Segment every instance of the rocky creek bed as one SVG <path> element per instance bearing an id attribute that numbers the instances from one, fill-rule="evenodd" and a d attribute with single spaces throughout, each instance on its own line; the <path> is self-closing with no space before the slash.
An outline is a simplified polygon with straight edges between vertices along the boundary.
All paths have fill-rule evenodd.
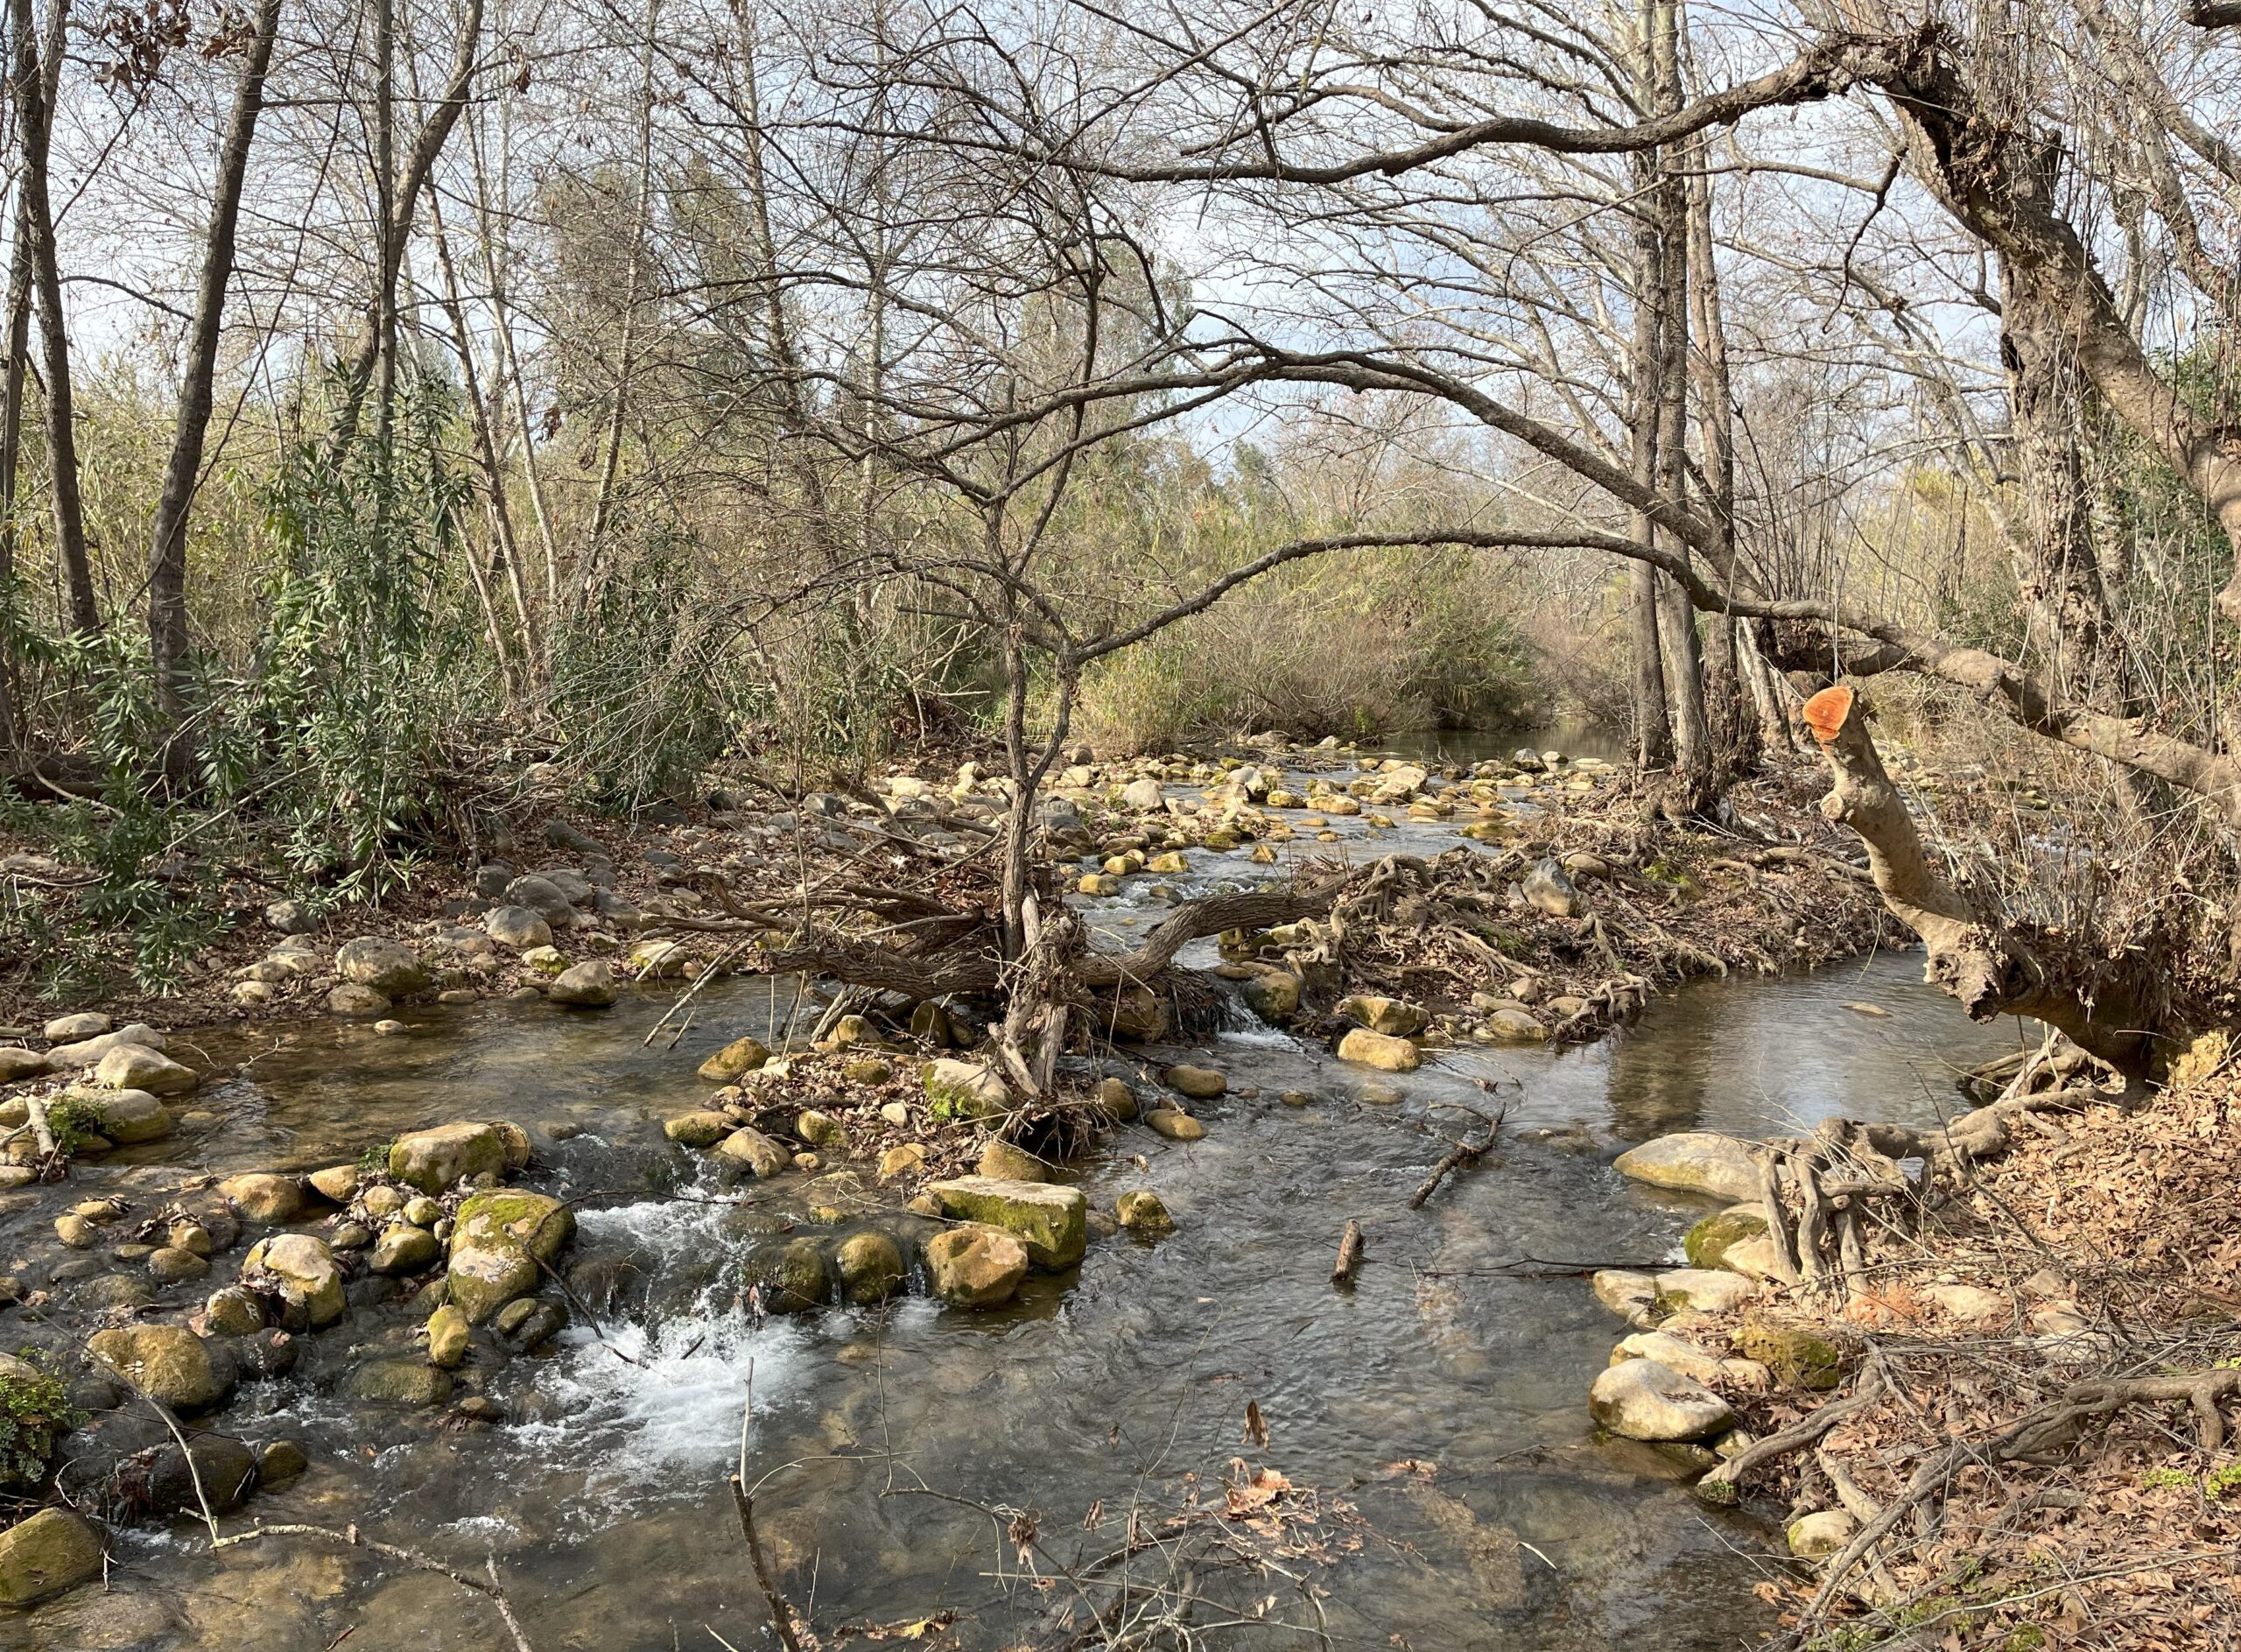
<path id="1" fill-rule="evenodd" d="M 1756 1135 L 1837 1110 L 1933 1118 L 1949 1102 L 1949 1069 L 2003 1048 L 1887 960 L 1840 974 L 1698 984 L 1604 1042 L 1573 1050 L 1433 1026 L 1378 1032 L 1422 1052 L 1400 1072 L 1338 1058 L 1319 1023 L 1286 1030 L 1247 1007 L 1268 967 L 1234 968 L 1212 1043 L 1123 1049 L 1074 1075 L 1103 1084 L 1110 1133 L 1057 1165 L 987 1139 L 973 1076 L 896 1029 L 804 1013 L 784 982 L 720 979 L 660 951 L 562 991 L 527 927 L 509 945 L 458 913 L 453 936 L 371 937 L 280 970 L 236 965 L 276 997 L 379 993 L 359 1018 L 125 1037 L 95 1061 L 20 1073 L 18 1150 L 35 1156 L 34 1096 L 48 1130 L 110 1131 L 111 1149 L 0 1197 L 14 1303 L 9 1341 L 67 1388 L 56 1455 L 93 1550 L 52 1510 L 0 1579 L 33 1604 L 7 1627 L 36 1647 L 323 1646 L 348 1628 L 396 1645 L 508 1645 L 489 1606 L 447 1578 L 304 1537 L 214 1548 L 200 1518 L 350 1527 L 472 1569 L 491 1556 L 536 1646 L 654 1647 L 716 1632 L 743 1646 L 764 1620 L 726 1489 L 751 1366 L 755 1419 L 760 1526 L 780 1588 L 818 1626 L 945 1635 L 965 1646 L 1059 1643 L 1082 1628 L 1081 1567 L 1128 1570 L 1137 1608 L 1233 1614 L 1240 1645 L 1256 1622 L 1414 1645 L 1598 1647 L 1654 1624 L 1664 1645 L 1732 1645 L 1771 1550 L 1760 1528 L 1697 1513 L 1674 1490 L 1690 1466 L 1598 1436 L 1582 1400 L 1613 1338 L 1580 1285 L 1520 1273 L 1669 1257 L 1688 1203 L 1619 1177 L 1606 1162 L 1630 1142 L 1697 1124 Z M 1081 894 L 1085 912 L 1123 941 L 1194 882 L 1226 874 L 1235 849 L 1193 842 L 1173 869 Z M 1420 1212 L 1406 1206 L 1468 1107 L 1507 1109 L 1496 1149 Z M 1454 842 L 1453 805 L 1375 829 L 1402 849 Z M 1366 1261 L 1352 1292 L 1332 1290 L 1329 1260 L 1347 1217 L 1364 1226 Z M 135 1388 L 168 1398 L 198 1472 L 160 1415 Z M 55 1585 L 106 1550 L 109 1579 Z"/>

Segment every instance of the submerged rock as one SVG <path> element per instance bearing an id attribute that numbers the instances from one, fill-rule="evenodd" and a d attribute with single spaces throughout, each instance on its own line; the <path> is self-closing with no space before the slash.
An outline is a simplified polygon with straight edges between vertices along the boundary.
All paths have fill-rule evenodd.
<path id="1" fill-rule="evenodd" d="M 1619 1156 L 1612 1167 L 1630 1178 L 1661 1187 L 1707 1194 L 1734 1203 L 1757 1199 L 1760 1186 L 1746 1143 L 1733 1137 L 1711 1132 L 1682 1132 L 1656 1138 Z"/>
<path id="2" fill-rule="evenodd" d="M 945 1303 L 965 1307 L 993 1306 L 1010 1300 L 1016 1293 L 1029 1265 L 1027 1248 L 1009 1234 L 976 1224 L 948 1229 L 927 1242 L 924 1254 L 931 1293 Z"/>
<path id="3" fill-rule="evenodd" d="M 1035 1265 L 1057 1271 L 1079 1262 L 1086 1245 L 1086 1199 L 1078 1189 L 1035 1182 L 1008 1181 L 977 1176 L 932 1184 L 925 1190 L 947 1216 L 979 1222 L 1007 1232 L 1022 1241 Z"/>
<path id="4" fill-rule="evenodd" d="M 1721 1432 L 1732 1424 L 1732 1412 L 1727 1402 L 1704 1385 L 1654 1360 L 1635 1358 L 1608 1367 L 1595 1378 L 1590 1392 L 1590 1411 L 1597 1423 L 1624 1438 L 1647 1442 L 1697 1441 Z"/>

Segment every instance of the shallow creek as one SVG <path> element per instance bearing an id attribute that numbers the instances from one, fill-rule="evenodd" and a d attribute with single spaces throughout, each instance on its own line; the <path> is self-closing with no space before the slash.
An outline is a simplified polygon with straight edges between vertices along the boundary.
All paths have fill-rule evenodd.
<path id="1" fill-rule="evenodd" d="M 1064 1595 L 1036 1587 L 986 1515 L 908 1487 L 1031 1509 L 1057 1553 L 1103 1553 L 1114 1534 L 1078 1531 L 1092 1507 L 1171 1511 L 1192 1473 L 1216 1500 L 1233 1457 L 1275 1467 L 1326 1499 L 1313 1535 L 1346 1553 L 1316 1576 L 1332 1644 L 1451 1648 L 1737 1648 L 1772 1626 L 1752 1593 L 1767 1544 L 1750 1522 L 1703 1512 L 1646 1452 L 1591 1438 L 1584 1391 L 1623 1329 L 1575 1278 L 1517 1278 L 1486 1270 L 1519 1256 L 1591 1263 L 1661 1258 L 1704 1206 L 1626 1183 L 1606 1161 L 1628 1142 L 1690 1127 L 1763 1135 L 1837 1111 L 1918 1121 L 1954 1107 L 1953 1069 L 2012 1048 L 2014 1032 L 1977 1029 L 1918 981 L 1918 960 L 1894 955 L 1805 978 L 1703 983 L 1655 1003 L 1640 1023 L 1588 1049 L 1454 1051 L 1398 1081 L 1399 1103 L 1365 1101 L 1365 1076 L 1275 1032 L 1241 1024 L 1191 1056 L 1228 1073 L 1233 1095 L 1196 1107 L 1210 1134 L 1187 1147 L 1129 1127 L 1077 1171 L 1095 1207 L 1136 1185 L 1159 1191 L 1180 1230 L 1155 1246 L 1108 1237 L 1071 1275 L 1036 1277 L 1006 1310 L 941 1313 L 924 1299 L 752 1326 L 731 1283 L 751 1224 L 658 1128 L 704 1093 L 692 1068 L 727 1039 L 770 1030 L 765 983 L 717 984 L 674 1049 L 640 1044 L 671 995 L 647 991 L 599 1016 L 498 1004 L 417 1012 L 402 1037 L 329 1024 L 201 1037 L 210 1061 L 249 1071 L 202 1101 L 224 1119 L 195 1149 L 205 1169 L 316 1168 L 419 1124 L 505 1115 L 530 1128 L 544 1186 L 583 1202 L 575 1262 L 630 1255 L 651 1277 L 645 1304 L 489 1377 L 512 1424 L 466 1429 L 335 1397 L 355 1353 L 401 1350 L 403 1311 L 362 1312 L 316 1338 L 297 1379 L 247 1393 L 217 1426 L 307 1447 L 312 1472 L 233 1518 L 346 1523 L 474 1567 L 493 1553 L 539 1651 L 772 1646 L 726 1490 L 751 1363 L 755 1472 L 773 1469 L 757 1506 L 787 1592 L 824 1630 L 955 1610 L 963 1646 L 1019 1645 Z M 508 1644 L 487 1604 L 439 1578 L 393 1572 L 292 1539 L 208 1555 L 198 1526 L 126 1534 L 114 1585 L 137 1605 L 44 1612 L 0 1629 L 9 1645 L 292 1651 L 333 1645 L 470 1652 Z M 1433 1107 L 1443 1098 L 1488 1104 L 1475 1079 L 1494 1080 L 1508 1112 L 1501 1146 L 1416 1213 L 1405 1200 L 1466 1120 Z M 1368 1258 L 1357 1289 L 1333 1290 L 1330 1262 L 1347 1217 L 1366 1227 Z M 1151 897 L 1093 902 L 1093 920 L 1120 940 L 1166 910 Z M 1311 1633 L 1267 1626 L 1211 1631 L 1209 1646 L 1313 1647 Z M 1448 847 L 1449 833 L 1404 827 L 1395 846 Z M 1282 1586 L 1269 1617 L 1306 1621 L 1297 1592 Z M 1247 1401 L 1267 1419 L 1266 1450 L 1243 1441 Z M 130 1178 L 130 1151 L 88 1178 Z"/>

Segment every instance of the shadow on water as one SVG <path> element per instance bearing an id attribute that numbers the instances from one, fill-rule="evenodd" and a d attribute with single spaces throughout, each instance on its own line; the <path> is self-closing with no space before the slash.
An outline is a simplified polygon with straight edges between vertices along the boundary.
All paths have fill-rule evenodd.
<path id="1" fill-rule="evenodd" d="M 648 993 L 597 1017 L 530 1006 L 430 1013 L 403 1037 L 306 1028 L 214 1100 L 234 1117 L 212 1167 L 328 1162 L 416 1123 L 503 1114 L 531 1126 L 551 1186 L 585 1203 L 578 1257 L 626 1265 L 650 1280 L 644 1308 L 488 1375 L 515 1425 L 464 1431 L 334 1395 L 352 1358 L 409 1339 L 409 1316 L 320 1337 L 308 1384 L 255 1395 L 230 1418 L 252 1438 L 294 1437 L 312 1448 L 314 1472 L 255 1506 L 262 1518 L 348 1522 L 459 1560 L 496 1554 L 540 1650 L 767 1645 L 726 1490 L 748 1361 L 755 1371 L 755 1461 L 776 1474 L 759 1507 L 786 1589 L 825 1625 L 903 1622 L 949 1608 L 966 1647 L 1015 1646 L 1064 1602 L 984 1517 L 911 1487 L 1032 1511 L 1058 1552 L 1095 1556 L 1113 1537 L 1078 1529 L 1094 1506 L 1162 1516 L 1239 1458 L 1274 1466 L 1327 1500 L 1307 1538 L 1341 1557 L 1314 1574 L 1335 1642 L 1467 1648 L 1733 1648 L 1770 1627 L 1749 1589 L 1762 1573 L 1763 1533 L 1701 1510 L 1648 1459 L 1591 1438 L 1583 1395 L 1621 1330 L 1575 1279 L 1516 1279 L 1488 1270 L 1514 1256 L 1636 1262 L 1668 1255 L 1696 1206 L 1623 1182 L 1606 1163 L 1625 1142 L 1683 1127 L 1763 1132 L 1838 1109 L 1920 1119 L 1950 1103 L 1950 1070 L 2011 1046 L 1918 984 L 1914 958 L 1889 957 L 1809 978 L 1703 984 L 1673 995 L 1617 1037 L 1584 1051 L 1455 1051 L 1406 1079 L 1401 1102 L 1381 1106 L 1322 1051 L 1262 1030 L 1225 1035 L 1211 1056 L 1240 1093 L 1204 1109 L 1211 1134 L 1188 1149 L 1129 1128 L 1078 1177 L 1099 1207 L 1132 1186 L 1156 1186 L 1181 1227 L 1156 1248 L 1106 1239 L 1069 1275 L 1036 1279 L 1021 1304 L 978 1316 L 909 1299 L 883 1312 L 751 1324 L 734 1281 L 753 1224 L 692 1180 L 690 1157 L 659 1140 L 658 1119 L 699 1099 L 693 1065 L 726 1039 L 768 1025 L 766 988 L 716 987 L 675 1050 L 639 1046 L 665 1002 Z M 316 1647 L 351 1623 L 373 1647 L 495 1647 L 482 1607 L 437 1579 L 341 1574 L 333 1557 L 237 1550 L 213 1560 L 186 1533 L 128 1536 L 121 1573 L 174 1603 L 175 1627 L 136 1646 Z M 1474 1079 L 1497 1079 L 1514 1099 L 1507 1142 L 1419 1213 L 1404 1200 L 1444 1148 L 1438 1100 L 1485 1099 Z M 1349 1216 L 1368 1229 L 1368 1262 L 1351 1294 L 1330 1286 L 1330 1258 Z M 1309 1646 L 1300 1630 L 1210 1629 L 1208 1646 Z M 1266 1450 L 1244 1443 L 1247 1402 L 1268 1419 Z M 1282 1580 L 1272 1620 L 1300 1620 L 1302 1601 Z M 1889 1007 L 1888 1020 L 1844 1009 L 1847 1000 Z"/>

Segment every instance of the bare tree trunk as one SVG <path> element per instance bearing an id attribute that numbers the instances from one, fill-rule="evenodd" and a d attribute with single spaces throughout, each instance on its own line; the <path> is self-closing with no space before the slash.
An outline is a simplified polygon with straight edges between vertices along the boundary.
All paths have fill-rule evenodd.
<path id="1" fill-rule="evenodd" d="M 1693 145 L 1687 187 L 1690 307 L 1697 348 L 1691 355 L 1706 509 L 1715 528 L 1715 546 L 1708 552 L 1723 594 L 1732 596 L 1736 587 L 1734 408 L 1711 212 L 1711 184 L 1702 141 Z M 1704 688 L 1716 785 L 1754 770 L 1760 754 L 1761 721 L 1753 710 L 1754 693 L 1743 678 L 1749 667 L 1737 619 L 1729 612 L 1709 616 Z"/>
<path id="2" fill-rule="evenodd" d="M 1971 1018 L 1985 1022 L 2002 1014 L 2034 1017 L 2061 1030 L 2084 1049 L 2125 1073 L 2144 1074 L 2157 1058 L 2155 1035 L 2170 1030 L 2169 970 L 2145 955 L 2110 962 L 2069 953 L 2043 953 L 2017 937 L 1997 915 L 1982 912 L 1935 868 L 1898 790 L 1887 778 L 1854 690 L 1839 686 L 1823 691 L 1806 705 L 1803 716 L 1829 762 L 1835 786 L 1823 805 L 1824 814 L 1856 830 L 1868 851 L 1871 872 L 1887 908 L 1922 939 L 1928 957 L 1924 978 L 1957 1000 Z"/>
<path id="3" fill-rule="evenodd" d="M 496 558 L 508 580 L 520 637 L 521 667 L 516 665 L 490 587 L 490 578 L 467 546 L 466 557 L 500 665 L 509 705 L 518 706 L 528 685 L 523 680 L 540 652 L 522 577 L 520 552 L 509 503 L 503 467 L 468 327 L 465 307 L 438 200 L 432 198 L 431 219 L 439 270 L 444 284 L 442 301 L 460 360 L 477 461 L 484 475 L 487 507 L 496 546 Z"/>
<path id="4" fill-rule="evenodd" d="M 466 103 L 475 68 L 485 0 L 468 0 L 446 89 L 409 150 L 400 174 L 395 162 L 394 0 L 376 0 L 376 170 L 377 176 L 376 285 L 364 333 L 344 371 L 343 399 L 328 452 L 335 463 L 356 437 L 368 389 L 374 388 L 380 397 L 376 420 L 393 415 L 397 288 L 419 196 Z"/>
<path id="5" fill-rule="evenodd" d="M 1687 497 L 1688 333 L 1687 203 L 1680 172 L 1681 152 L 1668 145 L 1645 158 L 1651 186 L 1637 208 L 1647 220 L 1643 246 L 1647 275 L 1649 357 L 1640 369 L 1648 372 L 1655 425 L 1650 472 L 1657 496 L 1678 504 Z M 1661 661 L 1683 806 L 1694 810 L 1707 801 L 1711 778 L 1710 742 L 1704 705 L 1701 656 L 1694 608 L 1679 583 L 1661 579 L 1657 596 Z M 1668 115 L 1682 107 L 1678 46 L 1679 0 L 1647 0 L 1644 10 L 1647 102 L 1655 114 Z M 1688 545 L 1660 528 L 1656 534 L 1670 554 L 1687 560 Z"/>
<path id="6" fill-rule="evenodd" d="M 82 636 L 98 631 L 100 621 L 86 546 L 74 428 L 68 342 L 48 191 L 48 161 L 51 105 L 66 39 L 68 0 L 53 0 L 43 53 L 34 37 L 31 0 L 11 0 L 15 70 L 13 82 L 20 143 L 22 193 L 45 362 L 46 426 L 57 546 L 67 587 L 72 630 Z"/>
<path id="7" fill-rule="evenodd" d="M 195 744 L 186 725 L 185 667 L 188 646 L 188 611 L 186 591 L 187 524 L 200 475 L 207 429 L 213 411 L 215 369 L 228 286 L 233 274 L 239 209 L 279 18 L 280 0 L 261 0 L 218 162 L 193 317 L 190 327 L 174 438 L 153 520 L 149 577 L 149 636 L 157 699 L 172 722 L 164 765 L 173 782 L 182 779 Z"/>

